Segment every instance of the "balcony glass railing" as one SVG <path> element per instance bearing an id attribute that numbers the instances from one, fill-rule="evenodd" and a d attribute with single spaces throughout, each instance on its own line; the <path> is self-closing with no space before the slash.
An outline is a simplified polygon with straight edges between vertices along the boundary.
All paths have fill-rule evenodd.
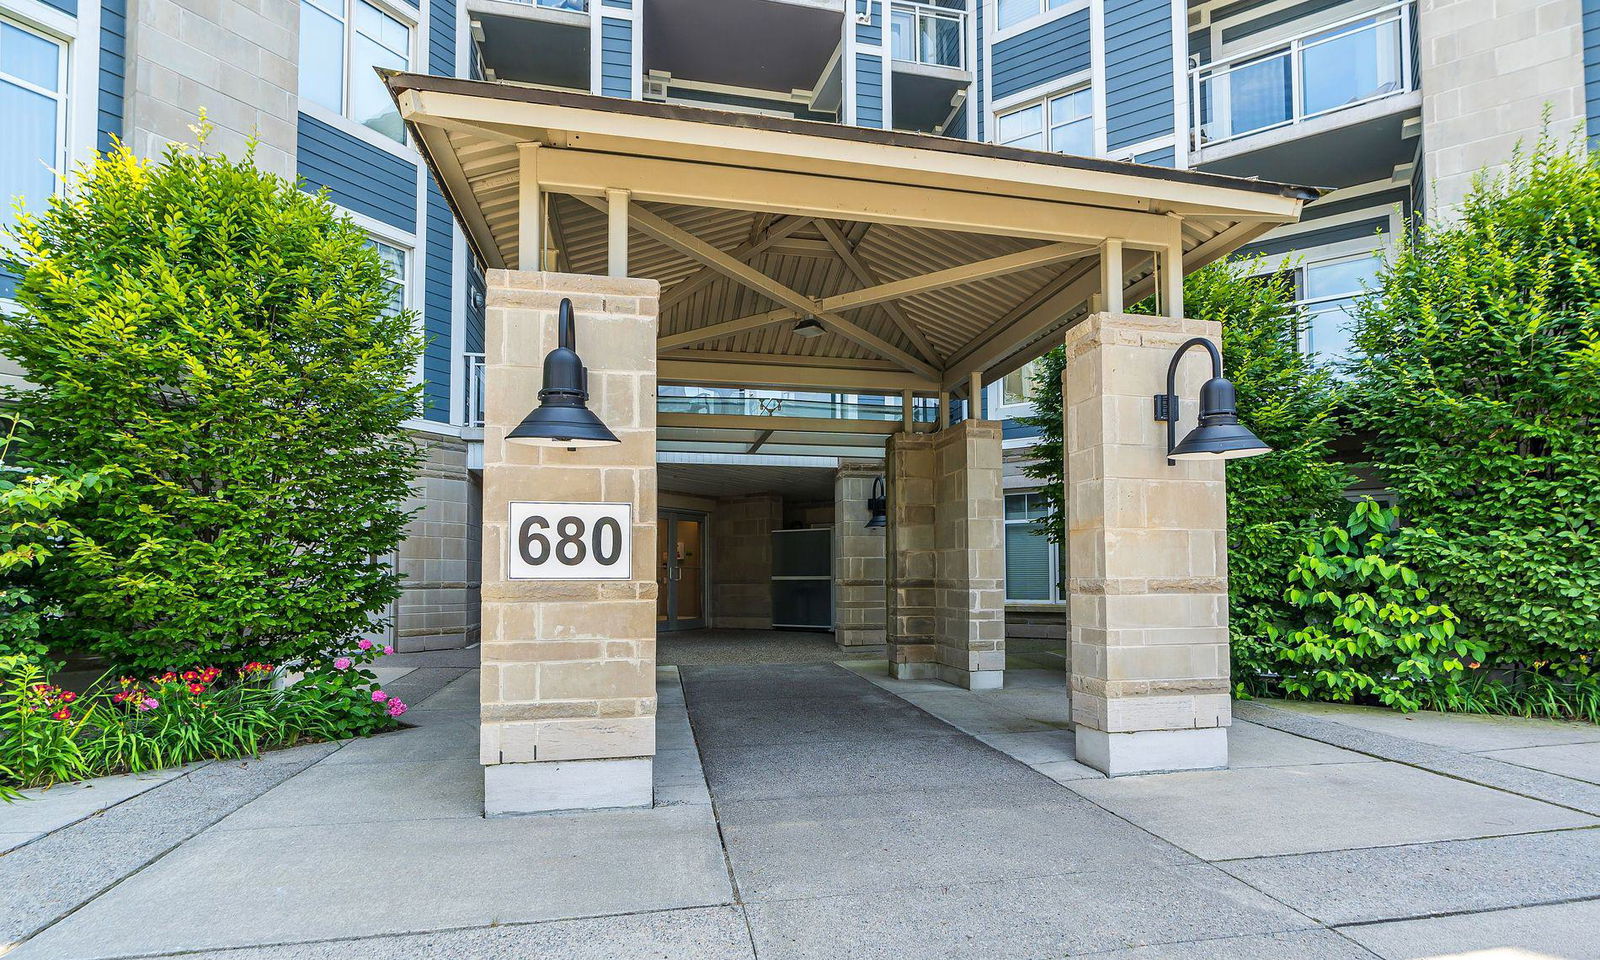
<path id="1" fill-rule="evenodd" d="M 902 410 L 898 398 L 835 394 L 783 393 L 768 391 L 693 388 L 689 387 L 662 387 L 658 399 L 658 412 L 673 413 L 891 421 L 902 420 Z M 913 420 L 930 423 L 937 418 L 937 407 L 931 399 L 919 398 L 913 401 Z"/>
<path id="2" fill-rule="evenodd" d="M 511 0 L 509 1 L 526 5 L 558 10 L 577 12 L 587 12 L 589 8 L 589 0 Z"/>
<path id="3" fill-rule="evenodd" d="M 966 12 L 961 10 L 920 3 L 897 3 L 891 6 L 891 52 L 893 60 L 964 69 L 965 63 Z"/>
<path id="4" fill-rule="evenodd" d="M 465 417 L 466 425 L 480 427 L 484 425 L 484 391 L 485 353 L 465 353 L 463 356 L 466 376 Z"/>
<path id="5" fill-rule="evenodd" d="M 1207 64 L 1190 72 L 1196 114 L 1195 145 L 1201 147 L 1299 123 L 1334 112 L 1414 90 L 1415 78 L 1412 59 L 1412 1 L 1407 0 L 1265 47 Z"/>

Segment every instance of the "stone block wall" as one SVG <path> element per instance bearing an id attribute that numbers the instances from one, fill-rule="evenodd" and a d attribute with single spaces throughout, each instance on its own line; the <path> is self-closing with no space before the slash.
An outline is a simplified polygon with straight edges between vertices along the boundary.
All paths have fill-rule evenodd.
<path id="1" fill-rule="evenodd" d="M 1582 0 L 1418 0 L 1423 131 L 1424 174 L 1431 184 L 1427 216 L 1448 218 L 1470 188 L 1473 177 L 1482 169 L 1504 170 L 1519 139 L 1529 146 L 1538 138 L 1547 107 L 1553 136 L 1563 143 L 1584 133 L 1587 112 L 1584 70 L 1584 21 Z"/>
<path id="2" fill-rule="evenodd" d="M 933 435 L 938 468 L 934 522 L 936 527 L 935 620 L 939 679 L 974 689 L 1000 687 L 1005 663 L 1003 500 L 1001 490 L 1001 423 L 970 419 Z"/>
<path id="3" fill-rule="evenodd" d="M 136 0 L 128 10 L 127 143 L 137 155 L 158 157 L 168 142 L 195 142 L 190 126 L 198 122 L 201 107 L 214 130 L 207 144 L 209 150 L 240 157 L 250 136 L 259 137 L 254 160 L 259 169 L 291 178 L 295 177 L 298 101 L 299 7 L 297 0 Z"/>
<path id="4" fill-rule="evenodd" d="M 772 532 L 782 525 L 783 500 L 778 494 L 759 494 L 719 499 L 710 522 L 712 577 L 711 623 L 714 627 L 728 629 L 770 629 L 772 622 Z"/>
<path id="5" fill-rule="evenodd" d="M 1071 656 L 1071 703 L 1080 760 L 1110 774 L 1225 766 L 1230 707 L 1224 470 L 1221 460 L 1166 462 L 1166 424 L 1154 420 L 1152 396 L 1164 390 L 1166 368 L 1175 349 L 1195 335 L 1220 340 L 1220 325 L 1213 322 L 1115 314 L 1094 314 L 1067 331 L 1065 372 Z M 1210 375 L 1204 352 L 1196 349 L 1182 362 L 1177 390 L 1183 413 L 1177 436 L 1194 426 L 1199 385 Z"/>
<path id="6" fill-rule="evenodd" d="M 395 612 L 395 646 L 402 652 L 467 646 L 479 640 L 479 591 L 481 579 L 480 527 L 481 489 L 466 467 L 467 443 L 458 438 L 420 432 L 414 435 L 427 456 L 416 478 L 408 508 L 417 510 L 397 554 L 398 567 L 406 579 Z"/>
<path id="7" fill-rule="evenodd" d="M 885 528 L 867 529 L 865 525 L 869 518 L 867 506 L 875 481 L 883 475 L 884 466 L 881 461 L 842 461 L 835 480 L 834 536 L 835 642 L 844 647 L 876 646 L 885 643 Z"/>
<path id="8" fill-rule="evenodd" d="M 886 654 L 892 676 L 901 679 L 921 679 L 935 676 L 938 653 L 936 637 L 936 590 L 935 495 L 938 469 L 933 434 L 896 433 L 890 436 L 886 445 L 887 526 L 885 536 L 886 572 Z"/>
<path id="9" fill-rule="evenodd" d="M 488 372 L 484 437 L 482 722 L 480 759 L 486 768 L 486 808 L 491 815 L 566 808 L 648 805 L 652 798 L 651 759 L 655 751 L 655 697 L 657 498 L 655 459 L 655 357 L 659 285 L 655 281 L 492 269 L 488 274 L 486 345 Z M 510 503 L 514 501 L 626 502 L 632 506 L 631 580 L 515 582 L 507 578 Z M 537 402 L 544 355 L 556 345 L 556 311 L 563 296 L 572 298 L 577 320 L 576 349 L 589 369 L 590 406 L 622 441 L 615 445 L 574 449 L 506 443 L 505 436 Z"/>

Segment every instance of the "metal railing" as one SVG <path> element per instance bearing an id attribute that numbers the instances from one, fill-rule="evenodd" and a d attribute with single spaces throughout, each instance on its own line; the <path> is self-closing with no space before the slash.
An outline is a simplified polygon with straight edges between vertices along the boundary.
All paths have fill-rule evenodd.
<path id="1" fill-rule="evenodd" d="M 510 0 L 510 2 L 550 9 L 583 13 L 589 11 L 589 0 Z"/>
<path id="2" fill-rule="evenodd" d="M 1190 72 L 1195 119 L 1194 146 L 1198 148 L 1302 123 L 1317 117 L 1415 90 L 1412 0 L 1403 0 L 1313 31 L 1194 68 Z"/>
<path id="3" fill-rule="evenodd" d="M 465 416 L 465 426 L 480 427 L 484 426 L 484 407 L 485 353 L 463 353 L 463 359 L 466 377 Z"/>
<path id="4" fill-rule="evenodd" d="M 894 2 L 890 10 L 891 54 L 893 60 L 965 69 L 966 12 L 962 10 L 915 2 Z"/>
<path id="5" fill-rule="evenodd" d="M 870 398 L 848 394 L 816 394 L 730 389 L 668 388 L 662 390 L 685 389 L 684 393 L 659 393 L 658 412 L 675 413 L 783 417 L 797 417 L 881 421 L 900 421 L 903 413 L 899 398 Z M 913 400 L 913 420 L 930 423 L 937 418 L 937 405 L 932 399 L 919 397 Z"/>

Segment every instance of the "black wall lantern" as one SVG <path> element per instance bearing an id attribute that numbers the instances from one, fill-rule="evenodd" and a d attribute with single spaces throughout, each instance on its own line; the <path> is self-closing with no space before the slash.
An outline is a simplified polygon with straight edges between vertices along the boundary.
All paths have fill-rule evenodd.
<path id="1" fill-rule="evenodd" d="M 1169 364 L 1165 394 L 1155 396 L 1155 420 L 1167 422 L 1168 464 L 1173 465 L 1180 459 L 1231 459 L 1255 456 L 1271 452 L 1270 448 L 1239 422 L 1234 385 L 1222 376 L 1222 358 L 1217 348 L 1208 338 L 1190 339 L 1175 352 Z M 1213 375 L 1203 385 L 1200 392 L 1198 425 L 1180 442 L 1176 442 L 1176 426 L 1179 415 L 1179 401 L 1175 389 L 1176 370 L 1183 355 L 1195 345 L 1203 345 L 1210 354 Z"/>
<path id="2" fill-rule="evenodd" d="M 508 436 L 506 440 L 530 444 L 567 447 L 592 446 L 621 442 L 588 407 L 587 370 L 575 351 L 575 321 L 571 300 L 564 298 L 559 305 L 558 322 L 558 345 L 544 359 L 543 386 L 538 395 L 539 403 Z"/>
<path id="3" fill-rule="evenodd" d="M 867 506 L 869 513 L 869 520 L 865 525 L 866 529 L 879 529 L 886 526 L 886 491 L 884 478 L 880 476 L 874 479 L 872 493 L 867 502 Z"/>

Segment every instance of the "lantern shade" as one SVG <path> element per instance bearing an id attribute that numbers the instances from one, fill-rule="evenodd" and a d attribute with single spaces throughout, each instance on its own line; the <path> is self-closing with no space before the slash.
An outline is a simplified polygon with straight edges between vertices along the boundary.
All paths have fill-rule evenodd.
<path id="1" fill-rule="evenodd" d="M 865 525 L 866 529 L 880 529 L 886 527 L 886 500 L 885 479 L 881 476 L 874 479 L 872 493 L 867 502 L 867 506 L 869 513 L 869 519 Z"/>
<path id="2" fill-rule="evenodd" d="M 575 350 L 575 322 L 571 300 L 565 298 L 560 302 L 558 318 L 558 346 L 545 357 L 543 386 L 538 395 L 539 403 L 505 439 L 513 442 L 571 448 L 619 443 L 618 437 L 588 408 L 587 371 Z"/>
<path id="3" fill-rule="evenodd" d="M 1183 440 L 1169 450 L 1168 459 L 1244 458 L 1268 453 L 1272 450 L 1239 421 L 1236 408 L 1235 389 L 1229 380 L 1214 376 L 1203 385 L 1200 395 L 1200 410 L 1197 427 L 1188 433 Z"/>

